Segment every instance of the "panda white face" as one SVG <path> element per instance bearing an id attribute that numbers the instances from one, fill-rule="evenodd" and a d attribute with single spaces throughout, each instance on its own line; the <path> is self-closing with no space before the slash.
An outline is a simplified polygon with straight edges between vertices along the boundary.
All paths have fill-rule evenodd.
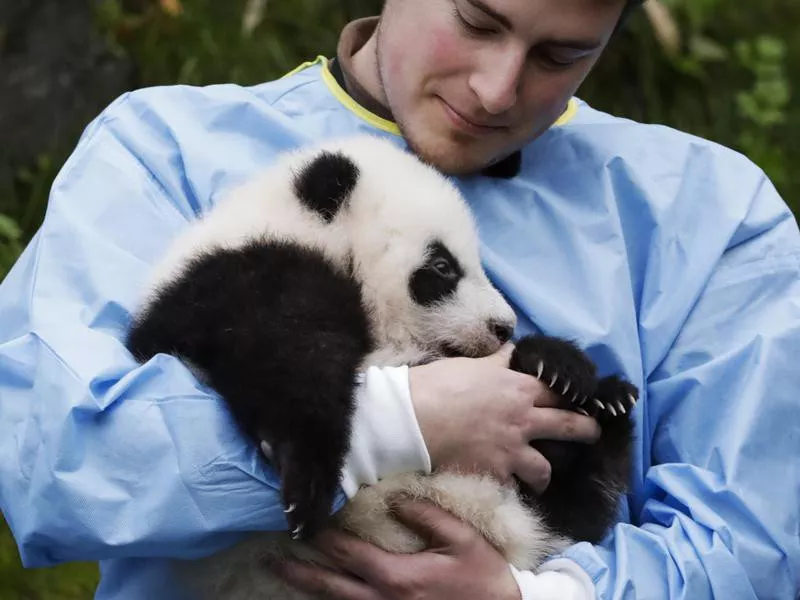
<path id="1" fill-rule="evenodd" d="M 482 273 L 478 275 L 465 269 L 443 242 L 436 240 L 429 244 L 424 262 L 412 272 L 409 282 L 409 291 L 414 305 L 411 310 L 413 327 L 418 331 L 417 335 L 426 348 L 435 347 L 441 355 L 481 356 L 493 352 L 512 337 L 515 323 L 514 313 Z"/>
<path id="2" fill-rule="evenodd" d="M 472 215 L 457 188 L 438 172 L 388 142 L 372 138 L 355 138 L 337 146 L 334 155 L 352 161 L 348 167 L 328 165 L 338 172 L 337 181 L 340 188 L 347 189 L 347 200 L 330 220 L 330 226 L 336 237 L 350 239 L 350 268 L 362 287 L 364 301 L 370 312 L 379 347 L 389 350 L 374 358 L 382 363 L 408 364 L 450 355 L 481 356 L 494 352 L 511 337 L 516 320 L 513 311 L 486 276 L 480 260 L 478 235 Z"/>

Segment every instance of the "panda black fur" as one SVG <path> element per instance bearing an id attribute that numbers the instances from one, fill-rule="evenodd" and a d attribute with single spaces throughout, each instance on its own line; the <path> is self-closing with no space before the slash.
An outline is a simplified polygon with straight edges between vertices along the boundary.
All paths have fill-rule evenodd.
<path id="1" fill-rule="evenodd" d="M 180 357 L 223 397 L 243 431 L 256 443 L 267 442 L 281 479 L 288 524 L 293 537 L 311 535 L 326 523 L 348 448 L 357 376 L 367 366 L 418 364 L 446 356 L 482 356 L 493 352 L 511 337 L 515 321 L 511 310 L 481 269 L 475 225 L 461 196 L 445 177 L 388 142 L 365 136 L 323 143 L 283 155 L 274 166 L 232 194 L 184 233 L 157 267 L 128 336 L 128 348 L 142 362 L 162 351 Z M 392 551 L 418 551 L 422 542 L 387 516 L 391 499 L 398 492 L 435 501 L 478 528 L 517 568 L 533 568 L 549 554 L 576 540 L 599 541 L 613 521 L 619 496 L 627 486 L 632 425 L 626 416 L 638 394 L 633 386 L 615 377 L 597 380 L 594 365 L 574 344 L 555 338 L 531 335 L 518 341 L 510 367 L 539 377 L 564 397 L 564 405 L 597 416 L 603 427 L 602 439 L 594 445 L 539 441 L 533 444 L 550 460 L 554 471 L 547 492 L 537 499 L 520 481 L 517 489 L 499 487 L 490 477 L 449 473 L 396 475 L 361 491 L 333 519 L 343 527 Z M 322 561 L 307 545 L 284 532 L 257 533 L 227 552 L 183 566 L 190 581 L 216 598 L 309 598 L 275 580 L 259 562 L 283 553 Z"/>

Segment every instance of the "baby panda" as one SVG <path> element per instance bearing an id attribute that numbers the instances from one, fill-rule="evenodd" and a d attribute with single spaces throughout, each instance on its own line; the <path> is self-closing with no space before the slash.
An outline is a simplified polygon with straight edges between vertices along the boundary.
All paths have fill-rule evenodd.
<path id="1" fill-rule="evenodd" d="M 369 366 L 415 365 L 450 356 L 481 357 L 497 350 L 512 337 L 516 316 L 482 270 L 476 226 L 460 193 L 444 175 L 387 141 L 367 135 L 314 144 L 281 155 L 273 166 L 234 191 L 181 235 L 154 270 L 128 334 L 127 347 L 140 362 L 164 352 L 178 357 L 223 398 L 245 435 L 269 451 L 269 460 L 280 476 L 288 531 L 256 533 L 224 553 L 179 565 L 180 574 L 201 598 L 297 600 L 311 598 L 274 577 L 263 562 L 285 555 L 325 562 L 304 540 L 331 523 L 397 553 L 422 550 L 424 542 L 389 516 L 398 494 L 431 500 L 473 525 L 518 569 L 534 568 L 548 555 L 579 539 L 597 543 L 613 522 L 617 503 L 628 482 L 632 425 L 627 415 L 638 397 L 636 387 L 614 375 L 598 380 L 593 362 L 570 341 L 544 336 L 525 336 L 517 342 L 510 368 L 538 377 L 562 397 L 564 406 L 596 417 L 602 424 L 602 437 L 595 445 L 540 440 L 532 444 L 552 462 L 552 479 L 545 493 L 537 497 L 519 480 L 516 486 L 501 486 L 487 475 L 444 472 L 395 475 L 362 490 L 336 515 L 329 514 L 347 452 L 359 375 Z"/>

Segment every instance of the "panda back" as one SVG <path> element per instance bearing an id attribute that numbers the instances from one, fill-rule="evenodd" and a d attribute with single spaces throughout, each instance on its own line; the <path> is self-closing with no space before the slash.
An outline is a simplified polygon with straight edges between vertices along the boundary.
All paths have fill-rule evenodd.
<path id="1" fill-rule="evenodd" d="M 318 251 L 289 241 L 255 239 L 237 248 L 215 248 L 197 255 L 187 262 L 180 275 L 161 286 L 133 323 L 127 339 L 128 348 L 140 360 L 146 360 L 158 353 L 174 354 L 195 367 L 209 384 L 230 402 L 241 423 L 251 421 L 251 403 L 263 402 L 265 398 L 249 397 L 240 390 L 263 390 L 264 394 L 286 400 L 318 394 L 320 387 L 351 389 L 354 375 L 364 357 L 373 348 L 368 319 L 361 302 L 361 289 L 355 281 Z"/>

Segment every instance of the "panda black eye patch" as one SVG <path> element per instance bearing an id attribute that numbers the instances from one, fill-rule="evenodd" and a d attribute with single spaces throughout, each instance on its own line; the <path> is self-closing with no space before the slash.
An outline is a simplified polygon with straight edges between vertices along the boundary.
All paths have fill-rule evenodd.
<path id="1" fill-rule="evenodd" d="M 425 262 L 413 272 L 409 282 L 410 295 L 416 303 L 425 306 L 441 301 L 454 294 L 459 282 L 464 276 L 463 268 L 444 244 L 439 241 L 435 241 L 429 245 L 427 249 Z"/>
<path id="2" fill-rule="evenodd" d="M 295 175 L 294 186 L 297 198 L 308 208 L 316 212 L 324 219 L 326 223 L 330 223 L 347 200 L 355 187 L 359 177 L 359 169 L 351 159 L 343 154 L 323 151 L 307 164 Z"/>

